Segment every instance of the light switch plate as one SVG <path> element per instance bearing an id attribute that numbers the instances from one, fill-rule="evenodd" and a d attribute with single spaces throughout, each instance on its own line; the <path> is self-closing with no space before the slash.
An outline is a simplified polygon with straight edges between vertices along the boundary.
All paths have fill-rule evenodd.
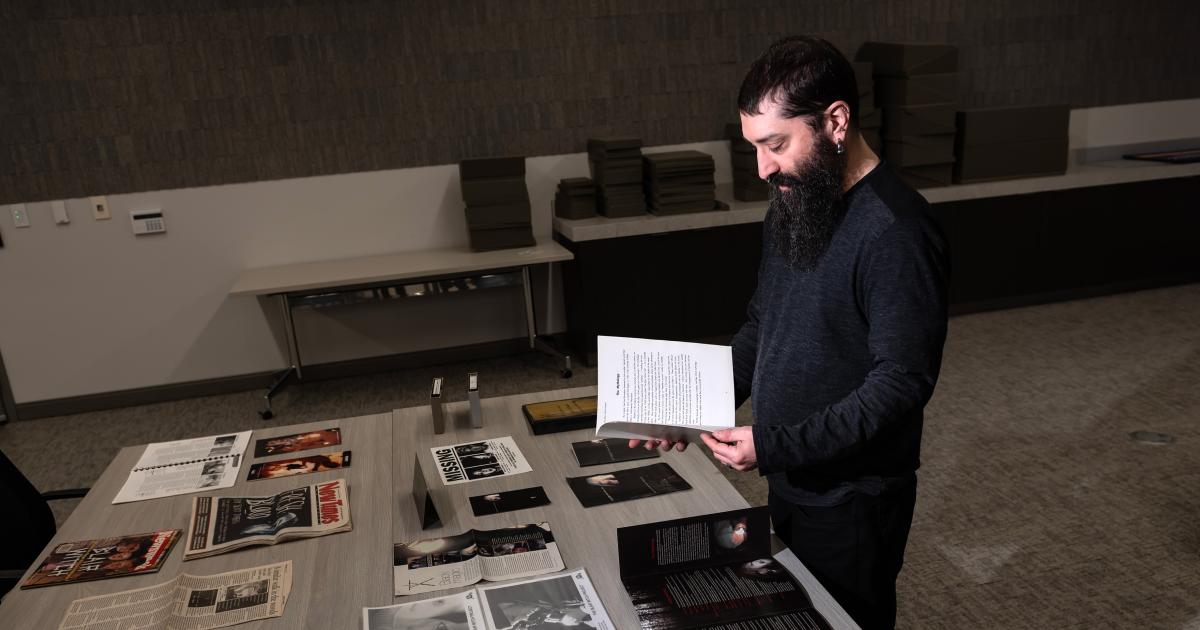
<path id="1" fill-rule="evenodd" d="M 61 200 L 55 200 L 50 203 L 52 216 L 56 225 L 64 225 L 70 223 L 70 218 L 67 211 L 65 201 Z"/>
<path id="2" fill-rule="evenodd" d="M 25 204 L 12 204 L 10 207 L 12 217 L 15 228 L 26 228 L 30 227 L 29 216 Z"/>
<path id="3" fill-rule="evenodd" d="M 94 220 L 107 220 L 111 219 L 111 212 L 107 201 L 106 196 L 93 196 L 89 198 L 89 203 L 92 210 Z"/>

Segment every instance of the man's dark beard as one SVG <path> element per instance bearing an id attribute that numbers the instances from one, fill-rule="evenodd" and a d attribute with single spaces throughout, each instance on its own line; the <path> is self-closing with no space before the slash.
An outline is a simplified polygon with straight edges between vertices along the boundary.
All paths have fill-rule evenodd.
<path id="1" fill-rule="evenodd" d="M 815 149 L 809 160 L 798 167 L 797 173 L 776 172 L 766 179 L 772 186 L 767 218 L 775 250 L 792 266 L 807 270 L 814 268 L 828 247 L 845 211 L 842 186 L 846 163 L 845 155 L 837 153 L 836 147 L 824 134 L 819 134 Z M 780 190 L 781 184 L 790 187 L 787 191 Z"/>

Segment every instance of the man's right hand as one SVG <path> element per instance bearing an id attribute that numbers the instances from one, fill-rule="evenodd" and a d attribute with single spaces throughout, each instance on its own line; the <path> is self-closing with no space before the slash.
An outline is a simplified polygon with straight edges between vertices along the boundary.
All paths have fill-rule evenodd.
<path id="1" fill-rule="evenodd" d="M 637 448 L 641 446 L 647 450 L 661 449 L 665 453 L 673 448 L 677 451 L 682 452 L 686 449 L 689 443 L 685 440 L 672 441 L 670 440 L 655 440 L 651 439 L 647 440 L 630 439 L 628 444 L 629 448 Z"/>

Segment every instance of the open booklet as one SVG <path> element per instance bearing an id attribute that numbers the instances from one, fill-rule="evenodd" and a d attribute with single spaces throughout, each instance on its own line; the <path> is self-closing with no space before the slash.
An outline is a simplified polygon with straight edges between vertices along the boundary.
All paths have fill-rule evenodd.
<path id="1" fill-rule="evenodd" d="M 564 565 L 548 523 L 543 523 L 491 530 L 473 530 L 454 536 L 421 540 L 394 545 L 394 584 L 396 597 L 436 591 L 471 585 L 481 580 L 498 581 L 539 575 L 561 570 Z"/>
<path id="2" fill-rule="evenodd" d="M 735 427 L 735 418 L 732 351 L 730 346 L 618 337 L 599 336 L 597 341 L 598 403 L 596 426 L 596 437 L 636 439 L 659 439 L 699 441 L 699 433 Z"/>
<path id="3" fill-rule="evenodd" d="M 618 547 L 621 578 L 643 629 L 665 630 L 767 628 L 792 628 L 806 630 L 829 630 L 829 624 L 813 606 L 804 588 L 770 553 L 770 524 L 768 507 L 756 507 L 703 516 L 618 528 Z"/>
<path id="4" fill-rule="evenodd" d="M 339 479 L 293 489 L 268 497 L 223 497 L 201 496 L 194 498 L 184 559 L 189 560 L 218 554 L 253 545 L 263 544 L 267 545 L 291 539 L 313 537 L 350 530 L 352 528 L 346 480 Z"/>
<path id="5" fill-rule="evenodd" d="M 456 630 L 531 630 L 542 628 L 573 628 L 599 630 L 613 630 L 613 625 L 585 570 L 577 569 L 568 572 L 491 586 L 483 586 L 457 594 L 390 606 L 363 609 L 362 630 L 395 630 L 401 628 L 443 628 Z"/>
<path id="6" fill-rule="evenodd" d="M 131 471 L 125 483 L 113 500 L 114 504 L 178 495 L 204 490 L 231 487 L 236 481 L 252 431 L 218 435 L 167 442 L 149 444 Z"/>

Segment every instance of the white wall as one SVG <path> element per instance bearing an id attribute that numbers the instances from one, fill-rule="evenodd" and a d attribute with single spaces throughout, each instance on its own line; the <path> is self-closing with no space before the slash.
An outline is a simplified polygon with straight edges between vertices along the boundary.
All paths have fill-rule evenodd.
<path id="1" fill-rule="evenodd" d="M 0 251 L 0 346 L 16 401 L 20 403 L 282 369 L 287 355 L 272 332 L 279 315 L 276 305 L 226 293 L 245 268 L 401 251 L 468 246 L 456 165 L 439 166 L 107 196 L 113 220 L 94 222 L 86 199 L 68 200 L 71 224 L 55 226 L 47 202 L 27 204 L 32 227 L 15 230 L 8 209 L 0 206 L 0 225 L 5 245 Z M 524 323 L 518 294 L 467 296 L 435 306 L 419 306 L 420 315 L 402 311 L 403 302 L 336 315 L 328 312 L 304 322 L 302 345 L 307 359 L 330 360 L 425 349 L 431 343 L 456 345 L 524 336 Z M 586 153 L 529 158 L 526 167 L 536 237 L 549 240 L 552 218 L 550 203 L 559 178 L 588 175 Z M 534 276 L 542 332 L 558 332 L 565 328 L 558 274 Z M 128 212 L 157 208 L 164 210 L 167 234 L 133 237 Z M 718 182 L 731 180 L 727 143 L 721 141 L 650 149 L 695 148 L 715 156 Z M 370 331 L 369 321 L 379 321 L 378 334 Z"/>
<path id="2" fill-rule="evenodd" d="M 1069 125 L 1070 145 L 1072 149 L 1106 147 L 1200 137 L 1200 99 L 1180 100 L 1142 103 L 1072 110 Z"/>

